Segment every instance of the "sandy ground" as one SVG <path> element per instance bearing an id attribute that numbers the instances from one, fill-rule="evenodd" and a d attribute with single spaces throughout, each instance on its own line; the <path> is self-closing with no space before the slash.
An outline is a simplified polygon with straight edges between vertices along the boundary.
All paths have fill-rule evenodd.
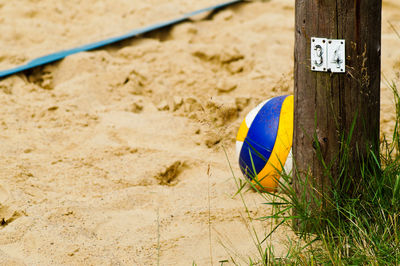
<path id="1" fill-rule="evenodd" d="M 200 265 L 218 264 L 223 259 L 246 265 L 249 257 L 257 257 L 257 251 L 250 234 L 244 206 L 239 196 L 233 197 L 236 188 L 223 147 L 232 163 L 234 173 L 240 176 L 234 153 L 234 141 L 238 127 L 245 114 L 261 100 L 274 96 L 292 93 L 293 74 L 294 0 L 273 0 L 236 5 L 200 20 L 185 23 L 99 50 L 71 56 L 59 62 L 22 74 L 15 75 L 0 81 L 0 260 L 0 264 L 15 265 L 154 265 L 190 265 L 194 262 Z M 77 1 L 44 1 L 22 0 L 18 1 L 0 1 L 0 70 L 25 61 L 35 56 L 110 35 L 118 35 L 136 26 L 190 11 L 192 7 L 204 6 L 218 1 L 139 1 L 134 5 L 129 1 L 116 1 L 111 5 L 103 1 L 87 1 L 77 9 Z M 400 31 L 400 4 L 396 0 L 384 1 L 383 38 L 383 73 L 390 80 L 400 79 L 400 40 L 389 25 L 388 20 Z M 382 82 L 382 133 L 393 132 L 393 99 L 387 85 Z M 250 190 L 243 195 L 253 217 L 268 215 L 271 210 L 260 204 L 263 200 Z M 294 237 L 290 232 L 278 232 L 271 241 L 278 252 L 284 252 L 287 237 Z M 252 225 L 261 237 L 271 230 L 272 223 L 254 221 Z"/>
<path id="2" fill-rule="evenodd" d="M 194 1 L 176 0 L 171 1 L 163 0 L 149 0 L 143 1 L 137 0 L 91 1 L 69 0 L 58 1 L 46 0 L 22 0 L 14 1 L 0 0 L 0 31 L 3 35 L 0 39 L 0 69 L 6 69 L 25 62 L 34 58 L 64 49 L 68 49 L 81 45 L 126 33 L 133 29 L 153 24 L 175 18 L 192 11 L 220 3 L 225 2 L 224 0 L 198 0 Z"/>

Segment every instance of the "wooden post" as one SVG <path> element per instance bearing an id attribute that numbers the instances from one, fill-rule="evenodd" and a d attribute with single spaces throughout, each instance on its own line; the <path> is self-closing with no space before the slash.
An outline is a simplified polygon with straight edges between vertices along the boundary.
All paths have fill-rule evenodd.
<path id="1" fill-rule="evenodd" d="M 380 89 L 381 19 L 382 0 L 296 0 L 295 37 L 294 95 L 295 101 L 293 154 L 295 171 L 293 182 L 296 193 L 300 197 L 305 194 L 307 199 L 315 208 L 311 211 L 319 215 L 321 208 L 326 208 L 326 200 L 332 187 L 332 183 L 329 174 L 335 180 L 339 174 L 339 159 L 344 155 L 340 153 L 343 142 L 341 137 L 348 137 L 354 120 L 355 121 L 354 132 L 351 139 L 350 152 L 351 159 L 356 165 L 365 156 L 369 146 L 377 150 L 379 146 Z M 346 43 L 346 72 L 342 74 L 311 71 L 311 37 L 316 37 L 332 39 L 344 39 Z M 310 193 L 316 194 L 322 201 L 322 205 L 315 204 Z M 327 172 L 321 161 L 321 157 L 326 164 L 331 166 Z M 312 179 L 307 185 L 303 184 L 307 175 Z"/>

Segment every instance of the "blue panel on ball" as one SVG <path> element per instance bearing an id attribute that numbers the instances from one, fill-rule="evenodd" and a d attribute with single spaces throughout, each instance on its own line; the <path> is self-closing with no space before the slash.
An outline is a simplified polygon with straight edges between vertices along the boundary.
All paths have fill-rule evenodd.
<path id="1" fill-rule="evenodd" d="M 252 178 L 264 168 L 270 156 L 274 146 L 277 135 L 282 104 L 287 96 L 279 96 L 272 99 L 265 104 L 258 113 L 251 125 L 241 150 L 239 164 L 242 171 L 250 178 Z M 254 173 L 252 166 L 252 160 L 253 162 L 256 173 Z M 251 152 L 251 158 L 249 157 Z"/>

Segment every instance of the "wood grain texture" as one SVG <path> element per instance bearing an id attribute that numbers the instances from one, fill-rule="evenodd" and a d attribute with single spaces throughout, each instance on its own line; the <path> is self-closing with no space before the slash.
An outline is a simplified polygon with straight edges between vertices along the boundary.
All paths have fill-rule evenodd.
<path id="1" fill-rule="evenodd" d="M 297 169 L 293 181 L 295 189 L 300 197 L 306 189 L 306 197 L 311 201 L 311 186 L 304 186 L 302 182 L 307 174 L 311 177 L 315 187 L 323 195 L 328 196 L 331 187 L 330 174 L 334 180 L 338 177 L 338 163 L 341 156 L 340 152 L 342 143 L 341 138 L 349 135 L 352 123 L 356 117 L 355 128 L 351 143 L 351 158 L 355 164 L 366 154 L 367 147 L 371 146 L 377 149 L 379 145 L 380 95 L 381 16 L 382 0 L 296 0 L 295 37 L 295 50 L 294 85 L 295 102 L 293 154 L 295 159 L 294 169 Z M 336 74 L 310 71 L 310 45 L 311 37 L 316 37 L 346 40 L 346 74 Z M 323 165 L 318 157 L 322 157 L 325 163 L 331 166 L 329 172 L 325 171 Z"/>

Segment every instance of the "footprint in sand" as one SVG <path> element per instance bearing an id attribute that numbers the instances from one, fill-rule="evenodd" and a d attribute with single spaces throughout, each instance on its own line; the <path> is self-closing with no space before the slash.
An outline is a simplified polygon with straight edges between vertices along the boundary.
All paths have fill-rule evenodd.
<path id="1" fill-rule="evenodd" d="M 9 197 L 9 193 L 7 189 L 5 189 L 1 184 L 0 186 L 0 228 L 5 226 L 7 225 L 19 217 L 20 217 L 20 213 L 9 206 L 5 205 L 5 203 L 8 199 Z"/>
<path id="2" fill-rule="evenodd" d="M 184 162 L 178 160 L 173 163 L 166 166 L 154 177 L 159 181 L 159 185 L 163 185 L 172 186 L 177 184 L 177 180 L 176 180 L 178 176 L 181 172 L 182 171 L 182 167 L 186 165 L 185 164 Z"/>

